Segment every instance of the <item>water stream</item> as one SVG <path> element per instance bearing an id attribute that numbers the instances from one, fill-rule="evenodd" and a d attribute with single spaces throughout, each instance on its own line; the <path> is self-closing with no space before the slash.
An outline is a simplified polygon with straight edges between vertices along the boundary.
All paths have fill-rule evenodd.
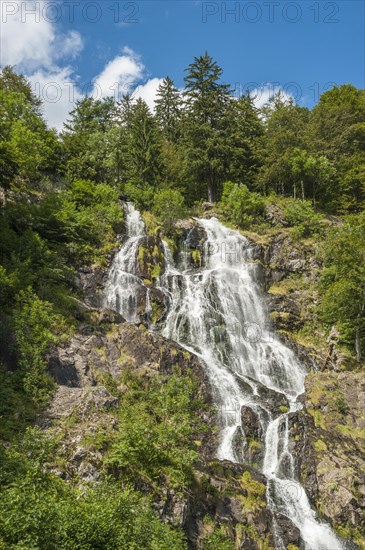
<path id="1" fill-rule="evenodd" d="M 225 227 L 216 219 L 198 220 L 207 235 L 203 266 L 200 270 L 191 268 L 183 252 L 180 256 L 179 264 L 175 265 L 167 244 L 164 242 L 166 270 L 159 280 L 159 287 L 169 298 L 170 307 L 162 333 L 167 338 L 174 340 L 200 357 L 205 365 L 211 382 L 218 411 L 220 428 L 220 440 L 216 456 L 222 460 L 242 462 L 242 446 L 236 444 L 244 438 L 245 427 L 242 423 L 240 411 L 244 404 L 258 415 L 264 436 L 265 448 L 261 471 L 267 477 L 267 500 L 273 511 L 286 515 L 300 530 L 306 550 L 344 550 L 343 546 L 328 525 L 319 522 L 304 490 L 295 478 L 295 461 L 290 452 L 288 415 L 300 409 L 297 398 L 304 391 L 305 369 L 291 350 L 278 340 L 271 328 L 265 307 L 265 300 L 260 289 L 260 266 L 252 260 L 254 252 L 249 241 L 237 232 Z M 136 322 L 136 288 L 143 284 L 136 274 L 136 258 L 139 240 L 145 231 L 141 217 L 131 205 L 126 205 L 128 238 L 113 262 L 106 290 L 108 306 L 117 310 L 129 321 Z M 263 389 L 271 395 L 287 398 L 288 412 L 279 414 L 272 401 L 263 398 Z M 278 536 L 275 548 L 286 550 Z"/>

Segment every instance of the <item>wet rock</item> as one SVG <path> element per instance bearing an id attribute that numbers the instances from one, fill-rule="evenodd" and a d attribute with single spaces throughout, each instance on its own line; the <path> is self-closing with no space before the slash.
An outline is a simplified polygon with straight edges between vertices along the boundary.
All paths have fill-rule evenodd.
<path id="1" fill-rule="evenodd" d="M 260 440 L 262 436 L 262 429 L 259 417 L 257 413 L 251 408 L 247 406 L 241 406 L 241 420 L 243 429 L 245 434 L 248 439 Z"/>
<path id="2" fill-rule="evenodd" d="M 149 281 L 153 281 L 163 274 L 165 269 L 165 262 L 162 238 L 149 235 L 140 239 L 137 256 L 138 274 L 142 279 Z"/>
<path id="3" fill-rule="evenodd" d="M 168 298 L 161 290 L 153 286 L 144 289 L 145 291 L 142 297 L 137 300 L 139 305 L 138 312 L 142 323 L 149 327 L 151 326 L 155 328 L 159 326 L 165 319 L 167 314 Z M 147 297 L 149 300 L 150 309 L 147 308 Z"/>
<path id="4" fill-rule="evenodd" d="M 259 416 L 254 410 L 246 406 L 242 406 L 241 411 L 241 415 L 242 429 L 245 435 L 244 448 L 244 462 L 247 462 L 259 470 L 264 458 L 264 449 L 263 432 Z"/>
<path id="5" fill-rule="evenodd" d="M 251 394 L 253 403 L 262 410 L 263 415 L 267 414 L 261 409 L 266 409 L 271 412 L 274 418 L 289 410 L 289 401 L 285 394 L 276 391 L 265 386 L 259 382 L 246 375 L 238 377 L 237 381 L 242 389 L 247 393 Z"/>
<path id="6" fill-rule="evenodd" d="M 300 534 L 300 530 L 292 523 L 290 519 L 282 514 L 276 513 L 275 512 L 274 516 L 276 523 L 276 532 L 280 540 L 284 540 L 286 545 L 291 544 L 296 546 L 304 550 Z"/>
<path id="7" fill-rule="evenodd" d="M 204 250 L 204 244 L 206 240 L 206 234 L 203 228 L 197 224 L 196 224 L 186 233 L 184 241 L 185 245 L 188 249 L 199 250 L 202 254 Z"/>

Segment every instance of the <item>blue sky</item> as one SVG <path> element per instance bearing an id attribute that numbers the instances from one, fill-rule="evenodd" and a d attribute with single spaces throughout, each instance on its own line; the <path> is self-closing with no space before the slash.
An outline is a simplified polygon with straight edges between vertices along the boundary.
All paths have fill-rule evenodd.
<path id="1" fill-rule="evenodd" d="M 28 9 L 40 10 L 37 22 L 30 12 L 22 13 L 22 3 L 18 0 L 19 11 L 13 14 L 15 1 L 2 0 L 2 34 L 1 65 L 10 62 L 29 76 L 34 84 L 41 90 L 46 88 L 46 114 L 51 123 L 59 127 L 62 119 L 74 100 L 80 97 L 85 89 L 90 92 L 99 83 L 103 95 L 115 93 L 108 91 L 112 82 L 119 83 L 118 91 L 127 87 L 133 89 L 151 105 L 160 79 L 167 75 L 174 79 L 178 88 L 183 86 L 183 72 L 195 56 L 208 51 L 224 69 L 224 80 L 238 90 L 255 88 L 258 105 L 266 100 L 274 88 L 281 88 L 296 99 L 299 104 L 311 107 L 318 99 L 318 95 L 332 85 L 350 82 L 364 89 L 365 16 L 363 0 L 311 1 L 242 1 L 210 2 L 190 0 L 126 1 L 107 0 L 94 2 L 75 0 L 71 17 L 69 5 L 60 0 L 56 11 L 54 2 L 27 0 Z M 52 91 L 47 83 L 54 82 L 63 87 L 63 80 L 74 86 L 74 97 L 52 102 Z"/>

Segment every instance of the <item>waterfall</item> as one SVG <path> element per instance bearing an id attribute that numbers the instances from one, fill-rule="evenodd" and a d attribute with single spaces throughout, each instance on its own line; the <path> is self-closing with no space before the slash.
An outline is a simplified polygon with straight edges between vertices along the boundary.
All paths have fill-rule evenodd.
<path id="1" fill-rule="evenodd" d="M 165 337 L 175 341 L 201 358 L 205 365 L 210 379 L 218 412 L 220 435 L 217 457 L 222 460 L 242 462 L 242 449 L 237 448 L 237 438 L 242 441 L 245 428 L 241 420 L 241 409 L 244 404 L 258 414 L 263 430 L 265 447 L 262 470 L 267 479 L 267 500 L 273 511 L 286 515 L 300 530 L 306 550 L 343 550 L 343 546 L 328 526 L 318 521 L 304 490 L 295 478 L 294 458 L 289 451 L 289 414 L 299 409 L 298 396 L 304 392 L 305 369 L 292 351 L 279 341 L 272 332 L 259 284 L 259 265 L 253 261 L 253 249 L 248 240 L 237 232 L 225 227 L 217 219 L 199 220 L 207 236 L 203 268 L 192 270 L 184 259 L 179 262 L 180 270 L 175 265 L 167 244 L 164 245 L 167 268 L 159 280 L 159 288 L 169 296 L 169 310 L 162 333 Z M 137 229 L 129 229 L 129 237 L 112 266 L 107 289 L 109 307 L 117 308 L 127 319 L 126 310 L 133 321 L 135 317 L 129 305 L 135 295 L 135 285 L 141 284 L 133 274 L 136 240 L 143 229 L 135 212 L 128 213 L 136 219 Z M 288 412 L 283 413 L 273 400 L 265 398 L 266 394 L 288 403 Z M 277 548 L 285 548 L 278 539 Z"/>
<path id="2" fill-rule="evenodd" d="M 138 248 L 141 238 L 145 236 L 145 226 L 141 215 L 134 207 L 131 203 L 125 203 L 124 206 L 126 217 L 126 227 L 127 239 L 115 257 L 110 270 L 106 286 L 105 299 L 105 306 L 118 311 L 129 322 L 138 322 L 137 305 L 137 298 L 138 294 L 145 286 L 137 274 L 137 258 Z"/>

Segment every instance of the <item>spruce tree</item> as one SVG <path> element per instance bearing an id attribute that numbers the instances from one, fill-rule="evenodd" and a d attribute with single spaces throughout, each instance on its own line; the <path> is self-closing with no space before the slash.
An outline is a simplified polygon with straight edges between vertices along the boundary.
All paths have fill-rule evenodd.
<path id="1" fill-rule="evenodd" d="M 209 201 L 213 201 L 217 196 L 218 189 L 223 180 L 227 170 L 227 162 L 225 144 L 227 125 L 227 110 L 231 99 L 229 86 L 220 82 L 223 71 L 207 52 L 203 56 L 195 57 L 194 61 L 186 70 L 184 97 L 186 101 L 186 112 L 184 130 L 187 153 L 187 171 L 189 175 L 198 185 L 198 197 L 207 197 Z"/>
<path id="2" fill-rule="evenodd" d="M 181 111 L 182 101 L 179 90 L 175 87 L 171 78 L 166 77 L 157 89 L 157 98 L 155 102 L 156 107 L 155 111 L 156 119 L 164 137 L 170 142 L 175 143 L 177 140 L 179 133 L 179 124 L 181 116 Z"/>

